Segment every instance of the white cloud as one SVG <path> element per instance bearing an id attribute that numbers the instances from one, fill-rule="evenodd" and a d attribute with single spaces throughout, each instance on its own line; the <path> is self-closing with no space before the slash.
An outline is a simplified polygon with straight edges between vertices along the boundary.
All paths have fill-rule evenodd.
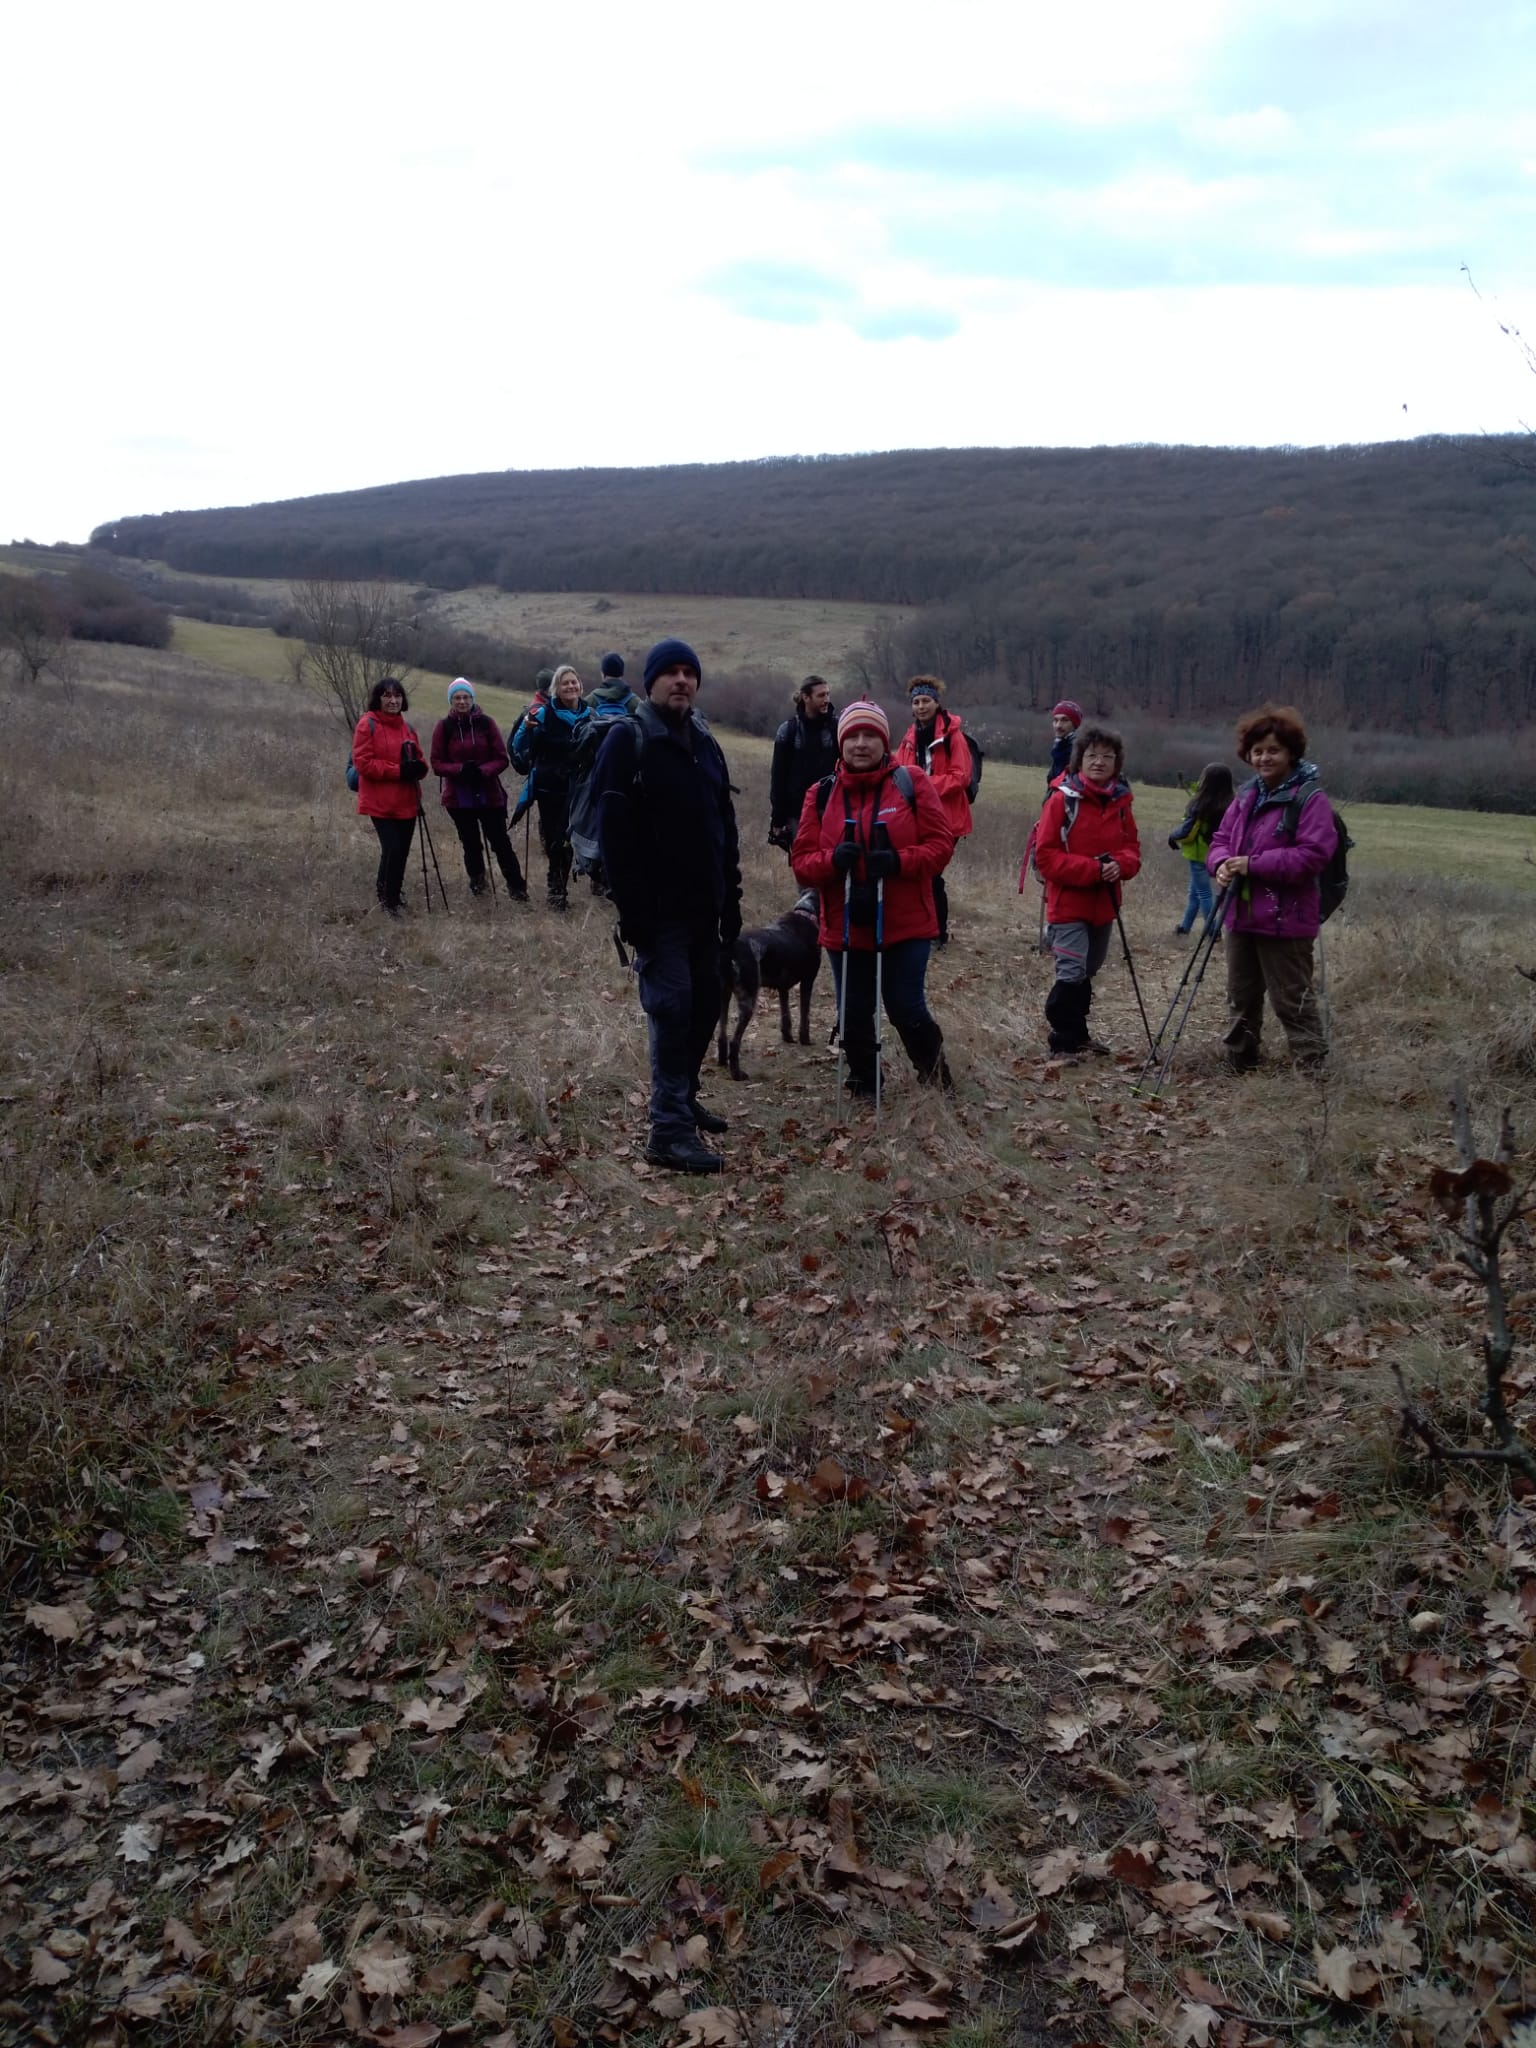
<path id="1" fill-rule="evenodd" d="M 24 9 L 7 29 L 14 93 L 0 141 L 14 281 L 0 353 L 17 408 L 0 477 L 0 533 L 80 537 L 95 520 L 181 503 L 236 502 L 464 469 L 713 458 L 934 443 L 1334 440 L 1512 424 L 1536 393 L 1456 272 L 1469 259 L 1487 290 L 1528 285 L 1535 130 L 1517 60 L 1532 44 L 1506 9 L 1495 25 L 1372 0 L 1177 0 L 1159 11 L 1130 0 L 1071 10 L 999 0 L 787 2 L 754 14 L 681 0 L 644 10 L 603 0 L 577 11 L 452 0 L 432 8 L 282 0 L 257 14 L 152 0 L 132 10 L 94 0 L 71 10 Z M 1447 89 L 1475 61 L 1489 76 L 1476 103 Z"/>

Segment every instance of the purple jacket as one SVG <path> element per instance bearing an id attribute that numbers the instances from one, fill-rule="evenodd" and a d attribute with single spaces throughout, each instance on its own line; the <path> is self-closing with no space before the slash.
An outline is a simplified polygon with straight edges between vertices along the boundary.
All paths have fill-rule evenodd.
<path id="1" fill-rule="evenodd" d="M 1228 808 L 1212 840 L 1206 862 L 1213 876 L 1226 857 L 1247 854 L 1249 873 L 1234 887 L 1225 919 L 1227 928 L 1263 937 L 1290 939 L 1313 939 L 1320 929 L 1319 877 L 1334 853 L 1337 835 L 1332 808 L 1309 766 L 1286 780 L 1274 791 L 1265 793 L 1257 778 L 1243 788 Z M 1289 800 L 1300 792 L 1304 799 L 1293 843 L 1282 832 Z"/>

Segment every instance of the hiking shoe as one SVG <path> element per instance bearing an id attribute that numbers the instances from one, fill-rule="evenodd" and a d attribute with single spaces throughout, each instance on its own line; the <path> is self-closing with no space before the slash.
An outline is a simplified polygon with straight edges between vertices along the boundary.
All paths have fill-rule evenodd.
<path id="1" fill-rule="evenodd" d="M 529 892 L 526 886 L 509 887 L 509 895 L 512 901 L 525 905 L 530 901 Z"/>
<path id="2" fill-rule="evenodd" d="M 646 1146 L 644 1156 L 648 1164 L 669 1170 L 698 1175 L 714 1174 L 723 1171 L 722 1157 L 701 1144 L 696 1136 L 662 1140 L 653 1134 Z"/>
<path id="3" fill-rule="evenodd" d="M 697 1130 L 713 1135 L 719 1135 L 728 1132 L 729 1128 L 728 1120 L 695 1101 L 693 1108 L 694 1122 Z"/>
<path id="4" fill-rule="evenodd" d="M 858 1076 L 849 1076 L 844 1083 L 844 1093 L 857 1100 L 873 1100 L 876 1095 L 876 1085 L 874 1079 Z"/>
<path id="5" fill-rule="evenodd" d="M 486 895 L 489 889 L 489 883 L 485 875 L 470 879 L 469 886 L 470 894 L 474 897 L 480 897 Z"/>
<path id="6" fill-rule="evenodd" d="M 1082 1050 L 1099 1057 L 1113 1056 L 1113 1048 L 1105 1042 L 1090 1036 Z"/>

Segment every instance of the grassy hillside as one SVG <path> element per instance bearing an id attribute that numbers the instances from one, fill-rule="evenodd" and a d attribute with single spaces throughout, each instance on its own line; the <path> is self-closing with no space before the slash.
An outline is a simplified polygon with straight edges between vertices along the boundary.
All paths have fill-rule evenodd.
<path id="1" fill-rule="evenodd" d="M 163 655 L 85 649 L 74 693 L 13 697 L 1 770 L 0 1535 L 11 1594 L 0 1636 L 0 2008 L 19 2041 L 633 2044 L 631 2048 L 1016 2048 L 1515 2043 L 1532 2002 L 1529 1682 L 1536 1527 L 1498 1473 L 1436 1468 L 1401 1434 L 1394 1366 L 1455 1442 L 1477 1446 L 1482 1306 L 1426 1196 L 1453 1076 L 1468 1077 L 1482 1128 L 1511 1103 L 1523 1162 L 1536 1124 L 1530 880 L 1513 824 L 1476 819 L 1456 841 L 1406 832 L 1379 873 L 1377 819 L 1362 815 L 1360 887 L 1327 937 L 1335 1058 L 1326 1076 L 1224 1072 L 1214 972 L 1161 1102 L 1133 1096 L 1139 1022 L 1116 961 L 1095 1014 L 1122 1057 L 1067 1072 L 1044 1059 L 1035 894 L 1015 892 L 1030 781 L 1000 773 L 951 872 L 955 938 L 929 975 L 959 1089 L 939 1102 L 893 1060 L 883 1118 L 835 1114 L 826 975 L 811 1048 L 783 1047 L 765 1014 L 746 1041 L 747 1082 L 708 1081 L 732 1124 L 720 1183 L 682 1186 L 641 1163 L 645 1037 L 598 904 L 567 917 L 469 897 L 438 829 L 452 907 L 392 925 L 372 909 L 373 838 L 340 785 L 332 725 L 291 687 Z M 1146 866 L 1125 905 L 1147 999 L 1159 1011 L 1187 956 L 1171 936 L 1183 865 L 1156 842 L 1173 794 L 1145 793 Z M 1536 1264 L 1519 1228 L 1504 1250 L 1520 1392 L 1529 1390 Z M 748 831 L 748 915 L 788 902 L 785 863 Z M 729 742 L 745 818 L 765 818 L 764 748 Z"/>

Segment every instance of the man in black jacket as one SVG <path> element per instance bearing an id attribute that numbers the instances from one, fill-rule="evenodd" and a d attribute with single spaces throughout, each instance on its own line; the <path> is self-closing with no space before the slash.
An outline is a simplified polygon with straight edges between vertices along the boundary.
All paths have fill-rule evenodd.
<path id="1" fill-rule="evenodd" d="M 635 954 L 641 1004 L 648 1020 L 651 1064 L 650 1133 L 645 1155 L 649 1163 L 690 1173 L 717 1173 L 723 1160 L 700 1141 L 699 1131 L 724 1132 L 727 1123 L 697 1103 L 700 1067 L 719 1023 L 722 950 L 732 946 L 741 930 L 739 842 L 726 761 L 694 705 L 701 681 L 699 658 L 685 642 L 669 638 L 651 649 L 644 668 L 646 702 L 605 736 L 592 772 L 592 789 L 600 856 L 619 915 L 620 934 Z"/>
<path id="2" fill-rule="evenodd" d="M 796 694 L 794 713 L 776 730 L 770 776 L 770 843 L 788 851 L 792 846 L 807 791 L 837 769 L 836 715 L 827 681 L 813 674 L 805 678 Z"/>

